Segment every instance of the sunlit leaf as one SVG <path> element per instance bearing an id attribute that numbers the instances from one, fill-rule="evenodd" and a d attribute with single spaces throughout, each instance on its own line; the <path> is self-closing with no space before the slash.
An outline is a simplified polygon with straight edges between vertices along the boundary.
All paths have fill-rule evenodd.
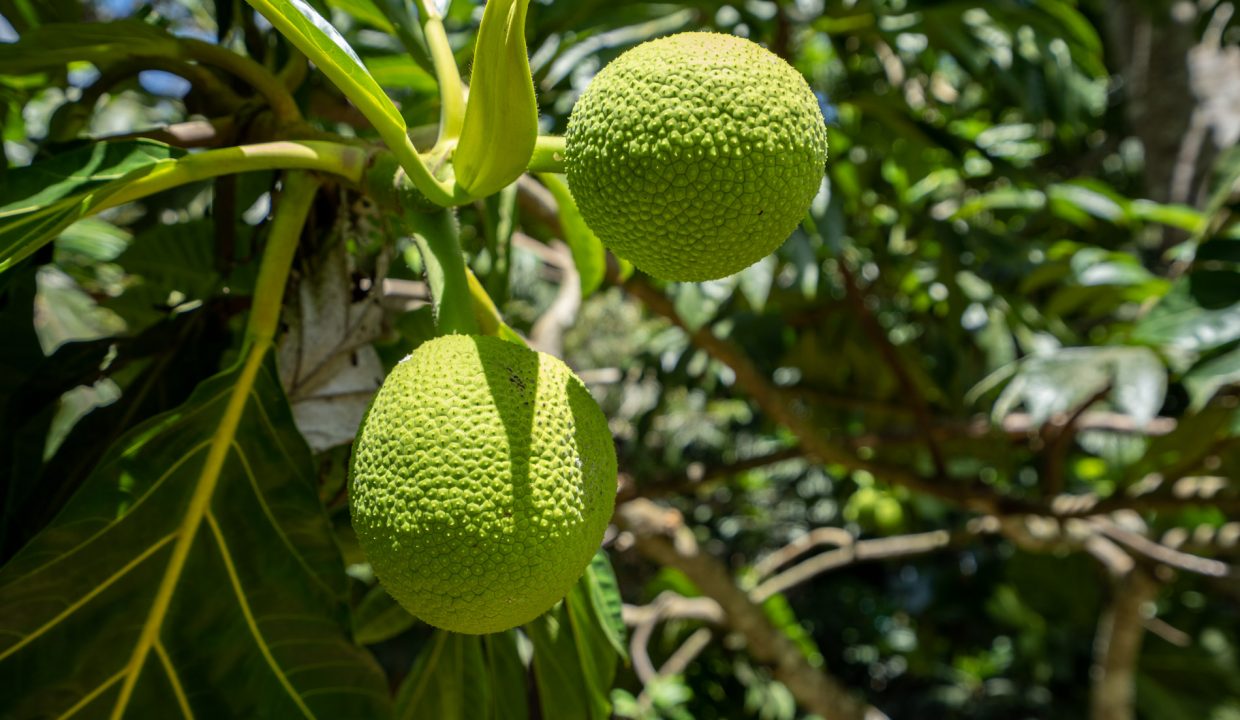
<path id="1" fill-rule="evenodd" d="M 148 173 L 160 164 L 184 155 L 183 151 L 153 141 L 136 140 L 111 143 L 96 143 L 36 164 L 12 170 L 0 188 L 0 271 L 6 269 L 30 254 L 75 222 L 87 216 L 95 206 L 136 179 Z"/>
<path id="2" fill-rule="evenodd" d="M 367 645 L 383 642 L 399 635 L 415 625 L 417 620 L 395 601 L 381 585 L 375 585 L 366 595 L 355 611 L 353 618 L 353 637 L 357 643 Z"/>
<path id="3" fill-rule="evenodd" d="M 1137 423 L 1144 424 L 1157 414 L 1166 393 L 1166 371 L 1158 356 L 1145 347 L 1073 347 L 1026 359 L 996 402 L 993 410 L 995 417 L 1003 417 L 1018 405 L 1023 405 L 1030 414 L 1035 425 L 1043 423 L 1054 415 L 1071 411 L 1094 395 L 1108 388 L 1107 396 L 1118 410 L 1132 416 Z"/>
<path id="4" fill-rule="evenodd" d="M 394 33 L 396 29 L 372 0 L 327 0 L 330 6 L 343 11 L 356 19 L 384 32 Z"/>
<path id="5" fill-rule="evenodd" d="M 605 550 L 600 549 L 587 567 L 582 581 L 586 584 L 590 600 L 600 628 L 616 653 L 628 662 L 628 648 L 625 641 L 626 631 L 622 615 L 623 602 L 621 597 L 617 580 Z"/>
<path id="6" fill-rule="evenodd" d="M 560 224 L 564 235 L 563 240 L 569 245 L 581 282 L 582 298 L 588 297 L 600 286 L 604 278 L 606 269 L 606 252 L 601 242 L 585 223 L 564 179 L 558 175 L 544 173 L 539 174 L 539 178 L 555 198 L 559 210 Z"/>
<path id="7" fill-rule="evenodd" d="M 1134 328 L 1133 337 L 1138 342 L 1172 347 L 1182 350 L 1197 352 L 1210 350 L 1240 339 L 1240 303 L 1224 307 L 1214 308 L 1203 307 L 1191 293 L 1190 278 L 1182 281 Z"/>
<path id="8" fill-rule="evenodd" d="M 373 122 L 386 122 L 391 129 L 405 130 L 405 122 L 398 110 L 371 75 L 359 57 L 334 27 L 302 0 L 246 0 L 257 10 L 309 59 Z"/>
<path id="9" fill-rule="evenodd" d="M 1240 347 L 1194 367 L 1184 376 L 1183 381 L 1194 410 L 1200 410 L 1219 389 L 1228 385 L 1240 383 Z"/>

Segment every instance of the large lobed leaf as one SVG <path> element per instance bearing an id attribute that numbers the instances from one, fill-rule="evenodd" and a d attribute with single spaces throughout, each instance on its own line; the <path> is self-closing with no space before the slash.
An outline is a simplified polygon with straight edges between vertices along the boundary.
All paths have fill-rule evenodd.
<path id="1" fill-rule="evenodd" d="M 389 713 L 383 676 L 368 655 L 349 640 L 343 563 L 314 486 L 315 472 L 307 448 L 295 429 L 270 360 L 252 354 L 245 363 L 205 381 L 182 407 L 146 421 L 120 439 L 58 517 L 0 572 L 0 717 L 383 717 Z"/>

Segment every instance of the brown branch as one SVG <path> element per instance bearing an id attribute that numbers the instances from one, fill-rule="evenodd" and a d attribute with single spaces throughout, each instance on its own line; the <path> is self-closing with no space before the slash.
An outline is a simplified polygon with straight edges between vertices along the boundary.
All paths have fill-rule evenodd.
<path id="1" fill-rule="evenodd" d="M 691 466 L 685 476 L 674 480 L 655 480 L 651 482 L 643 482 L 640 486 L 634 483 L 627 484 L 621 491 L 616 501 L 623 502 L 638 496 L 650 498 L 689 494 L 699 491 L 703 487 L 715 481 L 726 479 L 745 472 L 788 460 L 804 457 L 804 452 L 796 446 L 778 450 L 762 455 L 741 459 L 731 463 L 723 463 L 704 467 L 700 466 Z"/>
<path id="2" fill-rule="evenodd" d="M 857 562 L 910 556 L 929 552 L 946 547 L 968 534 L 956 536 L 944 530 L 923 533 L 860 541 L 814 556 L 767 580 L 749 594 L 755 602 L 761 602 L 773 595 L 806 581 L 819 574 Z"/>
<path id="3" fill-rule="evenodd" d="M 689 665 L 708 645 L 713 636 L 713 632 L 708 628 L 699 628 L 670 656 L 659 669 L 659 676 L 666 677 L 683 673 Z"/>
<path id="4" fill-rule="evenodd" d="M 979 439 L 1004 433 L 1013 440 L 1024 441 L 1039 431 L 1043 424 L 1033 422 L 1033 415 L 1016 411 L 1007 415 L 996 425 L 988 416 L 980 415 L 965 419 L 938 416 L 932 419 L 932 430 L 938 440 Z M 1151 436 L 1169 435 L 1177 426 L 1176 418 L 1156 417 L 1145 423 L 1138 423 L 1130 416 L 1114 411 L 1086 411 L 1076 420 L 1075 427 L 1077 431 L 1105 431 L 1123 434 L 1137 434 Z M 849 397 L 801 384 L 790 389 L 792 394 L 809 399 L 816 404 L 864 414 L 905 417 L 912 416 L 912 408 L 875 399 Z"/>
<path id="5" fill-rule="evenodd" d="M 153 139 L 173 146 L 185 148 L 214 147 L 236 144 L 237 136 L 236 121 L 234 115 L 208 120 L 194 120 L 170 124 L 145 130 L 95 138 L 100 141 L 115 141 L 138 138 Z"/>
<path id="6" fill-rule="evenodd" d="M 879 478 L 915 491 L 935 496 L 974 511 L 992 514 L 1027 513 L 1047 513 L 1047 508 L 1042 504 L 1003 496 L 978 481 L 952 481 L 927 479 L 902 468 L 862 460 L 849 448 L 826 438 L 813 424 L 807 407 L 794 395 L 776 386 L 766 378 L 751 360 L 731 343 L 714 335 L 708 325 L 693 331 L 688 327 L 665 295 L 636 274 L 621 284 L 631 295 L 644 303 L 649 310 L 669 320 L 688 334 L 691 343 L 731 369 L 735 376 L 735 386 L 750 396 L 768 417 L 792 431 L 806 454 L 824 463 L 838 465 L 851 470 L 865 470 Z M 614 269 L 609 262 L 609 275 L 616 281 Z"/>
<path id="7" fill-rule="evenodd" d="M 1068 453 L 1072 446 L 1076 428 L 1085 412 L 1092 406 L 1107 396 L 1111 391 L 1111 384 L 1107 383 L 1103 388 L 1084 401 L 1072 412 L 1054 416 L 1043 426 L 1040 436 L 1045 444 L 1043 478 L 1043 491 L 1045 495 L 1053 497 L 1062 493 L 1065 487 L 1064 471 Z"/>
<path id="8" fill-rule="evenodd" d="M 1133 720 L 1135 716 L 1134 704 L 1137 663 L 1145 629 L 1144 606 L 1157 598 L 1158 586 L 1140 567 L 1134 569 L 1116 583 L 1111 600 L 1100 617 L 1094 647 L 1094 663 L 1091 669 L 1091 720 Z"/>
<path id="9" fill-rule="evenodd" d="M 838 679 L 813 666 L 795 644 L 769 620 L 762 608 L 735 584 L 728 570 L 717 560 L 703 553 L 678 513 L 664 511 L 650 501 L 639 499 L 624 504 L 617 509 L 616 519 L 621 528 L 632 533 L 639 552 L 661 565 L 678 569 L 686 575 L 703 594 L 714 599 L 724 611 L 726 626 L 745 638 L 751 656 L 757 661 L 772 667 L 775 678 L 784 684 L 804 710 L 835 720 L 860 720 L 881 715 L 852 694 Z"/>
<path id="10" fill-rule="evenodd" d="M 1100 518 L 1092 520 L 1092 525 L 1101 533 L 1132 551 L 1158 563 L 1178 569 L 1211 577 L 1224 578 L 1232 575 L 1230 566 L 1226 563 L 1180 551 L 1154 541 L 1138 533 L 1119 526 L 1112 522 Z"/>
<path id="11" fill-rule="evenodd" d="M 800 536 L 781 548 L 773 552 L 762 560 L 754 564 L 753 568 L 758 580 L 764 580 L 779 568 L 815 548 L 824 545 L 833 545 L 840 547 L 851 545 L 855 542 L 855 537 L 844 528 L 830 527 L 822 527 Z"/>
<path id="12" fill-rule="evenodd" d="M 865 303 L 865 298 L 845 259 L 841 257 L 836 264 L 844 282 L 848 303 L 860 322 L 863 330 L 895 376 L 913 413 L 917 425 L 930 454 L 937 476 L 942 479 L 948 478 L 947 467 L 933 430 L 929 406 L 924 395 L 884 330 Z"/>

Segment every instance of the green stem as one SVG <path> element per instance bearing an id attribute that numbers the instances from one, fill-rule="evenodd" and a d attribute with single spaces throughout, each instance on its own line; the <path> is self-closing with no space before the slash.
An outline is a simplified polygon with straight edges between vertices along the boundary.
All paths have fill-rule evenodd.
<path id="1" fill-rule="evenodd" d="M 468 272 L 460 246 L 458 224 L 451 210 L 446 209 L 430 214 L 407 213 L 405 218 L 411 224 L 422 256 L 433 298 L 437 330 L 440 335 L 455 334 L 478 334 L 479 328 L 474 314 Z"/>
<path id="2" fill-rule="evenodd" d="M 410 180 L 431 202 L 446 207 L 465 203 L 470 200 L 468 194 L 454 183 L 443 182 L 434 177 L 422 158 L 418 153 L 406 131 L 384 123 L 375 125 L 381 138 L 395 156 Z"/>
<path id="3" fill-rule="evenodd" d="M 260 267 L 246 330 L 246 342 L 258 346 L 267 345 L 273 340 L 278 323 L 288 274 L 306 220 L 319 186 L 319 181 L 310 174 L 303 172 L 284 173 L 283 190 L 276 205 Z"/>
<path id="4" fill-rule="evenodd" d="M 257 62 L 220 46 L 190 38 L 181 38 L 180 43 L 187 58 L 223 69 L 249 84 L 263 96 L 279 122 L 299 122 L 302 116 L 295 101 L 282 81 Z"/>
<path id="5" fill-rule="evenodd" d="M 528 171 L 534 173 L 538 172 L 565 173 L 565 138 L 561 136 L 548 136 L 540 135 L 536 140 L 534 150 L 527 167 Z"/>
<path id="6" fill-rule="evenodd" d="M 387 97 L 379 93 L 372 94 L 377 88 L 371 78 L 363 72 L 362 77 L 337 62 L 337 57 L 305 35 L 300 27 L 292 22 L 272 0 L 247 0 L 248 4 L 254 7 L 311 61 L 315 63 L 370 122 L 383 141 L 392 152 L 414 186 L 433 203 L 445 207 L 469 202 L 469 195 L 454 183 L 441 181 L 434 177 L 407 134 L 405 122 Z"/>
<path id="7" fill-rule="evenodd" d="M 96 212 L 130 202 L 179 185 L 233 173 L 278 169 L 298 169 L 332 173 L 355 183 L 362 181 L 367 163 L 367 151 L 363 148 L 337 143 L 317 141 L 280 141 L 212 150 L 187 156 L 170 163 L 161 163 L 144 175 L 131 181 L 122 189 L 104 198 L 90 212 Z"/>
<path id="8" fill-rule="evenodd" d="M 466 267 L 467 279 L 474 317 L 483 334 L 495 336 L 516 344 L 528 347 L 526 341 L 505 323 L 493 300 L 471 270 Z"/>
<path id="9" fill-rule="evenodd" d="M 441 98 L 441 113 L 438 145 L 459 139 L 463 125 L 465 110 L 465 103 L 462 80 L 446 32 L 442 19 L 437 16 L 424 16 L 423 30 L 430 49 Z"/>

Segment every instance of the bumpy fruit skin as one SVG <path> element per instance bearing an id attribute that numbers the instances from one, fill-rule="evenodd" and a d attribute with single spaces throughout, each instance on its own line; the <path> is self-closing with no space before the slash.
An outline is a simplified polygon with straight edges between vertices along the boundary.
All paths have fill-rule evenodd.
<path id="1" fill-rule="evenodd" d="M 531 621 L 564 596 L 583 571 L 600 544 L 615 503 L 617 459 L 605 417 L 580 380 L 560 360 L 495 338 L 452 335 L 428 341 L 392 370 L 373 402 L 356 438 L 352 464 L 351 513 L 360 544 L 385 589 L 411 613 L 431 625 L 451 631 L 474 634 L 497 632 Z"/>
<path id="2" fill-rule="evenodd" d="M 725 277 L 741 270 L 777 249 L 803 218 L 823 179 L 827 150 L 826 128 L 817 99 L 798 72 L 777 56 L 751 41 L 725 34 L 688 32 L 646 42 L 622 54 L 597 74 L 573 108 L 566 133 L 566 164 L 569 186 L 587 224 L 611 250 L 653 276 L 674 281 L 698 281 Z"/>

